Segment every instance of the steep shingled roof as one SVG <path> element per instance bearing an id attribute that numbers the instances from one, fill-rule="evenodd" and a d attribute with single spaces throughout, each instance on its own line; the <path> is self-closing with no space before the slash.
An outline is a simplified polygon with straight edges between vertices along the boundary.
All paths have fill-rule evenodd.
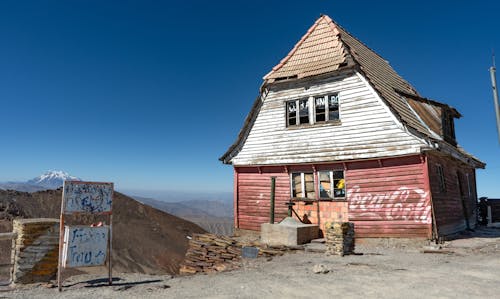
<path id="1" fill-rule="evenodd" d="M 346 54 L 347 54 L 345 47 L 339 38 L 340 33 L 331 19 L 323 15 L 315 23 L 282 61 L 271 70 L 264 78 L 269 83 L 283 79 L 298 78 L 298 79 L 334 71 L 347 64 Z"/>
<path id="2" fill-rule="evenodd" d="M 386 102 L 391 109 L 402 122 L 421 133 L 427 136 L 431 135 L 429 131 L 413 112 L 404 98 L 397 90 L 401 90 L 408 94 L 419 96 L 412 86 L 396 73 L 389 63 L 341 27 L 333 22 L 330 17 L 322 15 L 301 39 L 284 59 L 269 72 L 263 79 L 269 84 L 285 79 L 298 79 L 327 73 L 350 66 L 354 63 L 370 82 L 372 86 Z M 352 58 L 353 62 L 348 59 Z"/>

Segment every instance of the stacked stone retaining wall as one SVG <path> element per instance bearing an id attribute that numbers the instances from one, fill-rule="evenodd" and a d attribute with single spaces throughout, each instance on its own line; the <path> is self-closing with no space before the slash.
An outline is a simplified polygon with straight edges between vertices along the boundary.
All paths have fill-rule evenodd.
<path id="1" fill-rule="evenodd" d="M 39 282 L 44 282 L 49 281 L 54 278 L 57 272 L 58 263 L 59 235 L 59 220 L 55 219 L 40 218 L 38 219 L 17 219 L 13 221 L 13 232 L 17 234 L 17 238 L 13 240 L 12 260 L 13 268 L 13 275 L 12 279 L 14 283 L 22 283 L 20 284 Z"/>
<path id="2" fill-rule="evenodd" d="M 354 224 L 351 222 L 335 222 L 331 223 L 326 223 L 325 228 L 325 232 L 326 254 L 331 255 L 338 255 L 343 256 L 349 254 L 353 254 L 355 249 L 354 228 Z"/>

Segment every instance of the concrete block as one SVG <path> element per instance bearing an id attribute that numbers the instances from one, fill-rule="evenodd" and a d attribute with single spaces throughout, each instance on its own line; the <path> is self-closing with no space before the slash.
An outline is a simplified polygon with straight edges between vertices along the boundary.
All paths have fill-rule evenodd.
<path id="1" fill-rule="evenodd" d="M 276 224 L 271 224 L 267 223 L 261 224 L 261 242 L 265 244 L 277 246 L 277 245 L 294 246 L 307 243 L 318 237 L 319 229 L 318 225 L 312 224 L 303 224 L 297 221 L 289 220 L 285 219 L 282 223 Z"/>

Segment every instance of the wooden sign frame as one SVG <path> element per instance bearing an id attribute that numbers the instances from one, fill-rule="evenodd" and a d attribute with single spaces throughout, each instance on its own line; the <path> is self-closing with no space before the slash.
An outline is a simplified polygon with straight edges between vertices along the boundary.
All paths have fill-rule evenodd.
<path id="1" fill-rule="evenodd" d="M 112 208 L 112 204 L 114 192 L 114 184 L 110 182 L 99 182 L 77 181 L 64 181 L 63 187 L 61 207 L 60 222 L 58 269 L 57 277 L 58 283 L 58 290 L 62 292 L 62 272 L 64 267 L 62 258 L 63 256 L 63 250 L 65 243 L 64 237 L 65 231 L 65 215 L 107 215 L 108 238 L 107 251 L 108 281 L 109 285 L 112 285 Z M 99 187 L 98 184 L 110 189 L 108 194 L 100 190 L 103 197 L 108 197 L 109 202 L 105 202 L 104 209 L 99 208 L 102 203 L 103 198 L 100 197 L 92 198 L 88 196 L 82 199 L 87 203 L 80 208 L 80 209 L 73 206 L 68 210 L 68 206 L 67 202 L 69 194 L 67 193 L 70 186 L 78 186 L 83 185 L 89 187 Z M 99 200 L 102 202 L 97 202 L 93 207 L 93 200 Z M 107 208 L 109 203 L 109 209 Z"/>

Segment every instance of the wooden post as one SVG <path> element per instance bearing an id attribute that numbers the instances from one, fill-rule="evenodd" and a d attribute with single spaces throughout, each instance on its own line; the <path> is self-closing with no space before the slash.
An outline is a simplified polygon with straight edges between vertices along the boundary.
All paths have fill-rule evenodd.
<path id="1" fill-rule="evenodd" d="M 112 257 L 111 259 L 112 251 L 112 214 L 109 214 L 108 219 L 109 223 L 108 242 L 108 269 L 109 281 L 109 285 L 112 285 Z"/>
<path id="2" fill-rule="evenodd" d="M 62 256 L 64 237 L 64 206 L 64 190 L 65 190 L 64 186 L 65 182 L 63 184 L 63 188 L 61 204 L 60 222 L 59 237 L 59 245 L 58 266 L 57 276 L 58 286 L 58 291 L 61 292 L 62 290 Z"/>
<path id="3" fill-rule="evenodd" d="M 274 224 L 275 220 L 274 213 L 275 215 L 275 184 L 276 178 L 277 177 L 273 176 L 271 178 L 271 193 L 270 212 L 270 223 L 273 224 Z"/>
<path id="4" fill-rule="evenodd" d="M 492 220 L 492 212 L 491 207 L 489 204 L 487 207 L 487 214 L 488 222 L 487 226 L 492 226 L 493 221 Z"/>

